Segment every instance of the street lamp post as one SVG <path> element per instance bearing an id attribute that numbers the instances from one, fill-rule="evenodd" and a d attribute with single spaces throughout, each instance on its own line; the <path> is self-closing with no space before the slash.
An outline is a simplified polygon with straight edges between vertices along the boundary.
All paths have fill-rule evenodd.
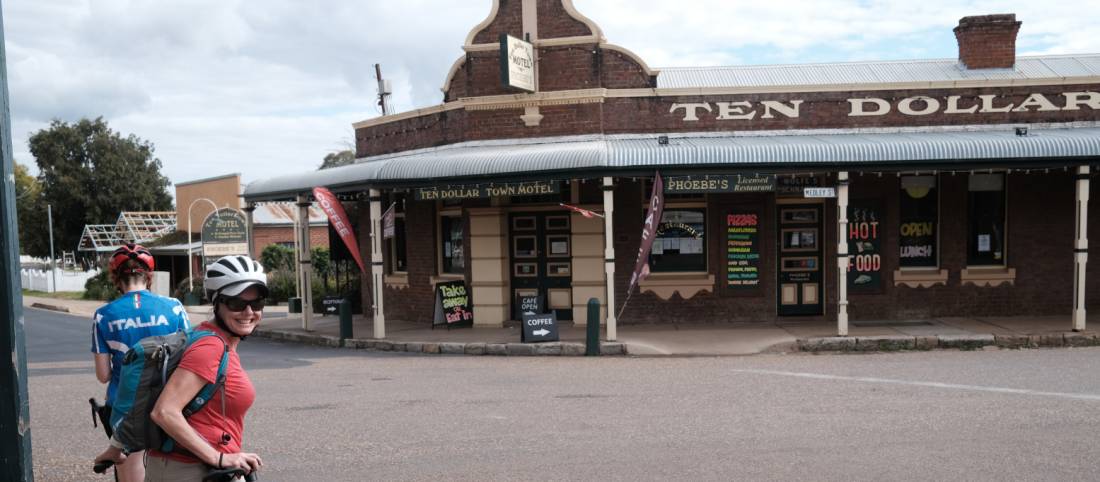
<path id="1" fill-rule="evenodd" d="M 192 201 L 188 208 L 188 217 L 187 215 L 188 226 L 187 233 L 188 231 L 187 253 L 189 272 L 189 288 L 188 293 L 193 292 L 193 261 L 191 248 L 192 238 L 192 234 L 191 211 L 194 205 L 199 201 L 205 201 L 211 204 L 214 213 L 218 210 L 216 204 L 208 198 L 200 197 Z"/>

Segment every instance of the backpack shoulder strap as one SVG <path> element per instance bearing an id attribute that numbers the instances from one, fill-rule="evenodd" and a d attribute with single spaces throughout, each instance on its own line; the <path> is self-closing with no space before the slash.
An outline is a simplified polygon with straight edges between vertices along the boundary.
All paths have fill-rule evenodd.
<path id="1" fill-rule="evenodd" d="M 192 343 L 197 340 L 208 336 L 213 336 L 223 343 L 223 353 L 219 365 L 215 379 L 215 383 L 210 383 L 206 384 L 183 410 L 183 416 L 189 417 L 196 412 L 202 409 L 213 396 L 216 391 L 224 387 L 229 356 L 228 346 L 222 338 L 214 333 L 205 330 L 193 332 L 194 339 Z M 222 411 L 224 415 L 224 390 L 223 393 L 223 409 Z"/>

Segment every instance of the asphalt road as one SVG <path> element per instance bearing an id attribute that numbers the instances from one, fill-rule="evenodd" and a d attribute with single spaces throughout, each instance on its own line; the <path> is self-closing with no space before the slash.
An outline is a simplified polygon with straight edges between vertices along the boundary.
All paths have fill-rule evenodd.
<path id="1" fill-rule="evenodd" d="M 262 481 L 469 480 L 1099 480 L 1100 473 L 1100 348 L 965 352 L 949 351 L 872 355 L 785 355 L 718 358 L 525 358 L 401 355 L 306 347 L 249 338 L 241 347 L 242 361 L 256 385 L 258 398 L 246 421 L 246 447 L 265 458 Z M 102 433 L 92 427 L 86 399 L 103 391 L 92 375 L 88 320 L 27 309 L 33 454 L 36 480 L 111 480 L 91 474 L 90 460 L 104 445 Z"/>

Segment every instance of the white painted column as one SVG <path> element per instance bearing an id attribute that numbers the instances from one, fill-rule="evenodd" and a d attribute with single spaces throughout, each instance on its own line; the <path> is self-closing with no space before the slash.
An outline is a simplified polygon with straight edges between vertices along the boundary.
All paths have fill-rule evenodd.
<path id="1" fill-rule="evenodd" d="M 613 223 L 614 197 L 614 186 L 612 177 L 603 177 L 605 240 L 605 269 L 606 291 L 606 317 L 607 341 L 613 341 L 617 340 L 617 322 L 615 312 L 615 259 Z"/>
<path id="2" fill-rule="evenodd" d="M 847 271 L 850 261 L 848 255 L 848 224 L 847 211 L 849 199 L 849 181 L 848 172 L 844 171 L 838 173 L 837 190 L 838 232 L 837 258 L 838 276 L 838 311 L 837 315 L 838 321 L 837 332 L 838 336 L 848 336 L 848 328 Z"/>
<path id="3" fill-rule="evenodd" d="M 1077 170 L 1076 183 L 1076 223 L 1075 258 L 1073 326 L 1073 331 L 1083 331 L 1086 327 L 1086 308 L 1085 303 L 1086 269 L 1088 253 L 1087 225 L 1088 205 L 1090 184 L 1089 177 L 1090 167 L 1081 165 Z"/>
<path id="4" fill-rule="evenodd" d="M 302 326 L 304 331 L 313 331 L 312 324 L 312 296 L 311 287 L 312 263 L 311 259 L 309 209 L 312 203 L 308 200 L 308 195 L 302 194 L 297 197 L 297 205 L 299 209 L 299 261 L 301 274 L 302 314 Z"/>
<path id="5" fill-rule="evenodd" d="M 373 309 L 372 313 L 373 325 L 373 338 L 378 339 L 385 339 L 385 324 L 383 290 L 384 286 L 383 271 L 384 264 L 382 250 L 383 237 L 382 228 L 381 190 L 371 189 L 369 193 L 370 207 L 370 214 L 371 258 L 372 262 L 371 271 L 371 280 Z"/>

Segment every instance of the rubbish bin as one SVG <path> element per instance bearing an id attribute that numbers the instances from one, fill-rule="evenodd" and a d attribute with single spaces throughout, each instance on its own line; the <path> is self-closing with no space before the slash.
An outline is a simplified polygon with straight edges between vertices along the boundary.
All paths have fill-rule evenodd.
<path id="1" fill-rule="evenodd" d="M 293 297 L 288 299 L 288 313 L 302 313 L 302 298 Z"/>
<path id="2" fill-rule="evenodd" d="M 185 293 L 183 303 L 186 306 L 196 306 L 200 304 L 201 300 L 197 294 L 192 292 L 187 292 L 189 293 Z"/>

